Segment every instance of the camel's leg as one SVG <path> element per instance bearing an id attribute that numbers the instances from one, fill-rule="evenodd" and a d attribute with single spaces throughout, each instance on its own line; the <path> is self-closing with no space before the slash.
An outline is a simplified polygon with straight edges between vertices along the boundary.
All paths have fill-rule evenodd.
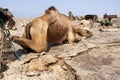
<path id="1" fill-rule="evenodd" d="M 42 44 L 39 44 L 39 42 L 28 39 L 22 37 L 14 36 L 13 36 L 12 40 L 16 43 L 26 48 L 31 48 L 33 51 L 38 52 L 47 51 L 46 45 Z M 42 43 L 42 42 L 41 41 L 41 43 Z"/>
<path id="2" fill-rule="evenodd" d="M 81 40 L 81 36 L 77 34 L 77 33 L 73 31 L 69 31 L 68 34 L 68 41 L 71 45 L 73 42 L 77 42 Z"/>
<path id="3" fill-rule="evenodd" d="M 69 44 L 72 44 L 75 40 L 75 34 L 71 28 L 68 32 L 68 40 Z"/>
<path id="4" fill-rule="evenodd" d="M 12 39 L 14 42 L 18 44 L 27 48 L 31 48 L 33 51 L 38 52 L 47 51 L 47 27 L 40 27 L 42 28 L 37 28 L 39 29 L 32 28 L 30 32 L 31 36 L 31 39 L 27 39 L 24 37 L 13 36 Z"/>
<path id="5" fill-rule="evenodd" d="M 26 38 L 27 36 L 26 37 L 26 33 L 25 31 L 21 37 L 17 36 L 12 36 L 12 40 L 16 43 L 20 45 L 25 49 L 29 49 L 28 46 L 24 45 L 24 43 L 22 43 L 18 40 L 23 40 L 21 39 L 25 40 L 23 39 L 31 40 Z"/>

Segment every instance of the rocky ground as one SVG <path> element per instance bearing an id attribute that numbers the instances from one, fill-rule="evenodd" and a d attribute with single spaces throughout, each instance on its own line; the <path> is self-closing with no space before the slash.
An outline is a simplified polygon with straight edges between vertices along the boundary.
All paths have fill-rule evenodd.
<path id="1" fill-rule="evenodd" d="M 119 37 L 120 31 L 120 18 L 116 19 L 114 19 L 112 20 L 113 24 L 113 29 L 117 29 L 116 30 L 106 31 L 101 32 L 97 30 L 97 25 L 96 27 L 90 30 L 93 32 L 93 36 L 92 37 L 73 44 L 74 45 L 66 44 L 60 45 L 51 47 L 49 51 L 48 52 L 38 53 L 34 53 L 32 52 L 28 53 L 24 50 L 18 45 L 14 43 L 15 49 L 20 58 L 20 60 L 14 59 L 15 60 L 12 59 L 10 63 L 6 61 L 8 68 L 3 72 L 4 74 L 4 78 L 0 80 L 120 80 L 120 35 Z M 27 18 L 29 19 L 17 19 L 17 22 L 16 26 L 17 30 L 11 30 L 11 35 L 17 35 L 21 36 L 24 30 L 25 24 L 32 20 L 32 18 Z M 13 56 L 9 58 L 10 59 L 14 57 Z M 12 53 L 8 55 L 13 55 Z"/>

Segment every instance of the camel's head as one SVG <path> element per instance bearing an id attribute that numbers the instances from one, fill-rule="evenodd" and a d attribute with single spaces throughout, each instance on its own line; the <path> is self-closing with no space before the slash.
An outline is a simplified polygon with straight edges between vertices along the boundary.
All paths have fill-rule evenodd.
<path id="1" fill-rule="evenodd" d="M 78 34 L 82 36 L 86 36 L 88 38 L 92 36 L 93 36 L 92 32 L 88 30 L 82 29 L 80 29 Z"/>
<path id="2" fill-rule="evenodd" d="M 6 24 L 8 25 L 6 26 L 10 29 L 12 29 L 16 22 L 15 18 L 11 12 L 6 8 L 4 9 L 5 8 L 0 8 L 0 19 L 1 23 Z"/>

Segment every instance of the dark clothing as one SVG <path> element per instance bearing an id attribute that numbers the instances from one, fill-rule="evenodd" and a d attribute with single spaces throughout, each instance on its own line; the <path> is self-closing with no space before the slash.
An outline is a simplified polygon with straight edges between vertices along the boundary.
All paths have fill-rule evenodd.
<path id="1" fill-rule="evenodd" d="M 100 21 L 101 25 L 104 26 L 112 26 L 112 24 L 110 20 L 106 20 L 103 22 L 104 21 Z"/>

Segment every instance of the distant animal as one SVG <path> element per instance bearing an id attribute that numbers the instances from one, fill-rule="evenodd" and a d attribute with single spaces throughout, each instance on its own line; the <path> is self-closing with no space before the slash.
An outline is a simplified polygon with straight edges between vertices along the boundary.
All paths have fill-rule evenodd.
<path id="1" fill-rule="evenodd" d="M 12 39 L 14 42 L 20 45 L 24 48 L 29 48 L 36 52 L 40 52 L 47 51 L 48 47 L 48 43 L 52 43 L 56 44 L 57 43 L 61 43 L 65 40 L 67 39 L 70 44 L 71 44 L 75 41 L 80 39 L 81 38 L 76 38 L 76 36 L 74 35 L 79 34 L 81 36 L 91 37 L 92 35 L 92 33 L 91 32 L 87 30 L 83 30 L 78 27 L 71 22 L 73 21 L 70 21 L 68 17 L 60 13 L 59 12 L 54 6 L 52 6 L 48 8 L 43 15 L 33 20 L 33 21 L 28 24 L 27 25 L 25 29 L 25 32 L 24 32 L 22 37 L 17 36 L 13 36 Z"/>
<path id="2" fill-rule="evenodd" d="M 118 16 L 116 15 L 108 15 L 106 12 L 103 16 L 104 20 L 106 18 L 110 18 L 110 19 L 114 18 L 118 18 Z"/>
<path id="3" fill-rule="evenodd" d="M 71 21 L 75 20 L 75 18 L 70 10 L 68 13 L 68 16 Z"/>
<path id="4" fill-rule="evenodd" d="M 16 23 L 15 17 L 13 15 L 7 8 L 1 8 L 0 6 L 0 24 L 6 26 L 10 29 L 12 29 L 12 28 Z M 5 26 L 4 28 L 6 28 Z"/>
<path id="5" fill-rule="evenodd" d="M 84 16 L 76 16 L 76 18 L 78 21 L 85 20 Z"/>
<path id="6" fill-rule="evenodd" d="M 87 14 L 89 15 L 85 15 L 85 19 L 88 20 L 90 19 L 94 21 L 97 21 L 98 17 L 97 15 L 93 15 Z"/>

